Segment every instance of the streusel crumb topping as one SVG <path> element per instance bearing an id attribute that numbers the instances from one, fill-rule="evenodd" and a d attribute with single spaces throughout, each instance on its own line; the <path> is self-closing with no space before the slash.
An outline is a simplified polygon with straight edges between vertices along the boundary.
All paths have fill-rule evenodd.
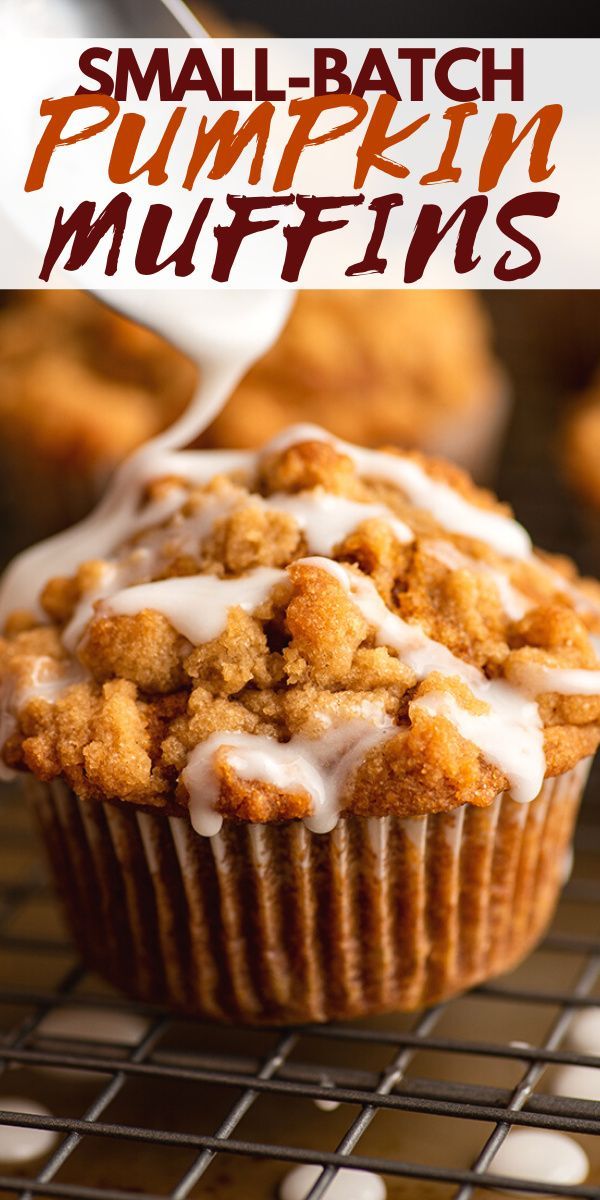
<path id="1" fill-rule="evenodd" d="M 570 562 L 522 550 L 509 511 L 452 466 L 414 454 L 385 453 L 380 474 L 326 435 L 276 444 L 234 472 L 218 473 L 204 483 L 174 477 L 155 480 L 147 489 L 137 529 L 107 557 L 84 562 L 74 574 L 49 580 L 41 594 L 42 617 L 20 612 L 10 617 L 0 644 L 0 679 L 4 700 L 4 761 L 45 781 L 62 776 L 81 797 L 181 808 L 189 804 L 193 764 L 208 745 L 216 784 L 214 807 L 222 814 L 256 822 L 310 816 L 316 800 L 309 784 L 284 786 L 268 773 L 254 774 L 243 755 L 254 746 L 272 745 L 335 755 L 333 732 L 349 730 L 354 757 L 340 788 L 340 808 L 371 815 L 440 812 L 464 803 L 484 806 L 517 781 L 538 727 L 542 776 L 562 773 L 595 750 L 600 738 L 600 670 L 592 637 L 600 633 L 600 586 L 579 580 Z M 476 519 L 490 519 L 488 540 L 462 532 L 463 507 Z M 427 507 L 422 498 L 430 485 L 449 489 L 448 519 L 437 502 Z M 297 770 L 292 750 L 280 753 L 281 771 Z M 391 481 L 395 462 L 407 473 L 404 487 Z M 505 536 L 515 542 L 515 553 L 504 553 L 497 543 Z"/>

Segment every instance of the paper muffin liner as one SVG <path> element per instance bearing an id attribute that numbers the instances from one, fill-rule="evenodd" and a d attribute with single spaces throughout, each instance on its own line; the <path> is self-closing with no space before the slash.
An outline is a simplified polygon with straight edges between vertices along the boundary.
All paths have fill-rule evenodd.
<path id="1" fill-rule="evenodd" d="M 31 791 L 55 879 L 74 938 L 88 966 L 134 997 L 215 1020 L 254 1023 L 283 1023 L 340 1019 L 429 1005 L 510 968 L 533 946 L 547 925 L 564 879 L 564 863 L 589 762 L 554 780 L 549 780 L 532 804 L 518 804 L 506 794 L 484 809 L 466 805 L 453 812 L 411 819 L 346 817 L 329 835 L 311 834 L 300 821 L 269 825 L 229 823 L 210 840 L 197 835 L 186 818 L 128 804 L 81 801 L 63 783 L 35 784 Z"/>

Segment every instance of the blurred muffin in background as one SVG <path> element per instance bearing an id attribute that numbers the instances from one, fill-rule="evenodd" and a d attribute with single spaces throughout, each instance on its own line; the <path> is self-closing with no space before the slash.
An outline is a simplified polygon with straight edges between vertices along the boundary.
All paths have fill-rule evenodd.
<path id="1" fill-rule="evenodd" d="M 323 425 L 339 436 L 369 447 L 392 443 L 449 457 L 468 469 L 481 481 L 489 476 L 507 411 L 506 386 L 491 353 L 489 327 L 482 305 L 474 293 L 453 291 L 300 291 L 288 323 L 276 345 L 253 367 L 208 433 L 206 444 L 250 447 L 271 436 L 286 424 L 309 420 Z"/>
<path id="2" fill-rule="evenodd" d="M 15 292 L 0 312 L 0 470 L 4 554 L 71 523 L 93 505 L 112 469 L 136 447 L 168 425 L 183 411 L 193 392 L 198 372 L 188 359 L 156 335 L 118 315 L 85 293 L 69 291 Z"/>
<path id="3" fill-rule="evenodd" d="M 487 478 L 507 408 L 503 380 L 491 354 L 488 327 L 481 304 L 473 294 L 462 292 L 300 292 L 288 323 L 276 345 L 249 373 L 200 444 L 211 446 L 254 447 L 291 422 L 317 422 L 342 437 L 369 446 L 391 443 L 444 455 L 467 467 L 479 480 Z M 81 292 L 48 291 L 14 294 L 0 313 L 0 430 L 4 555 L 73 522 L 90 508 L 114 467 L 132 450 L 174 421 L 192 397 L 197 378 L 195 365 L 166 342 Z"/>
<path id="4" fill-rule="evenodd" d="M 600 517 L 600 371 L 598 371 L 589 386 L 570 407 L 564 425 L 562 443 L 562 456 L 564 471 L 568 481 L 578 496 L 595 515 Z"/>

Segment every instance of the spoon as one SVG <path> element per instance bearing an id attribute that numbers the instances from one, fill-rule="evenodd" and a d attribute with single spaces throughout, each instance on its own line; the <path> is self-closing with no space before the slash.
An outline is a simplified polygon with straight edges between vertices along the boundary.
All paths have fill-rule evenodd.
<path id="1" fill-rule="evenodd" d="M 0 37 L 146 37 L 151 38 L 188 37 L 205 37 L 206 32 L 183 0 L 0 0 Z"/>

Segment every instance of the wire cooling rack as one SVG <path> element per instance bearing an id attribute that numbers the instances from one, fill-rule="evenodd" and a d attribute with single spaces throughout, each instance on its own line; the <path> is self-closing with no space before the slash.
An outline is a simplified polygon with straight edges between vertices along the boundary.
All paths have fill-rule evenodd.
<path id="1" fill-rule="evenodd" d="M 48 1130 L 55 1140 L 37 1160 L 0 1167 L 0 1198 L 64 1197 L 73 1200 L 274 1200 L 281 1180 L 294 1164 L 314 1164 L 322 1170 L 306 1200 L 325 1198 L 341 1167 L 375 1171 L 385 1178 L 389 1200 L 480 1200 L 499 1187 L 504 1193 L 600 1199 L 600 1102 L 556 1094 L 554 1079 L 564 1065 L 600 1068 L 600 1059 L 570 1049 L 569 1026 L 581 1009 L 600 1007 L 600 771 L 590 783 L 578 829 L 574 870 L 545 943 L 515 972 L 444 1005 L 414 1016 L 400 1015 L 346 1025 L 258 1031 L 209 1027 L 124 1000 L 83 970 L 64 932 L 22 800 L 9 791 L 0 808 L 0 1108 L 10 1097 L 11 1111 L 0 1110 L 0 1125 Z M 521 401 L 502 468 L 500 487 L 542 544 L 574 551 L 589 570 L 597 553 L 548 467 L 556 414 L 552 382 L 524 352 L 523 331 L 532 328 L 514 295 L 494 301 L 504 357 L 515 364 Z M 499 1177 L 493 1162 L 507 1135 L 515 1128 L 565 1131 L 584 1147 L 592 1168 L 585 1184 L 574 1188 Z M 17 1110 L 31 1100 L 51 1114 L 45 1117 Z"/>
<path id="2" fill-rule="evenodd" d="M 600 1103 L 555 1095 L 545 1089 L 545 1079 L 562 1064 L 600 1068 L 600 1059 L 571 1052 L 563 1039 L 577 1010 L 600 1005 L 600 825 L 595 821 L 593 784 L 578 831 L 580 850 L 553 927 L 541 948 L 516 972 L 455 1001 L 412 1017 L 392 1017 L 354 1024 L 266 1031 L 215 1030 L 112 995 L 79 966 L 57 920 L 57 911 L 18 796 L 4 802 L 0 827 L 2 876 L 0 924 L 1 1095 L 32 1098 L 53 1114 L 47 1117 L 0 1111 L 0 1124 L 54 1131 L 57 1142 L 44 1158 L 8 1173 L 0 1167 L 0 1194 L 99 1200 L 184 1200 L 188 1197 L 270 1198 L 291 1164 L 312 1163 L 323 1168 L 309 1200 L 324 1196 L 338 1169 L 350 1166 L 383 1174 L 390 1197 L 427 1196 L 465 1200 L 501 1187 L 505 1192 L 600 1199 Z M 537 1185 L 494 1175 L 494 1156 L 511 1128 L 564 1130 L 585 1145 L 593 1168 L 588 1183 L 579 1187 Z M 111 1014 L 116 1030 L 94 1041 L 99 1014 Z M 71 1036 L 55 1024 L 58 1010 L 79 1016 Z"/>

